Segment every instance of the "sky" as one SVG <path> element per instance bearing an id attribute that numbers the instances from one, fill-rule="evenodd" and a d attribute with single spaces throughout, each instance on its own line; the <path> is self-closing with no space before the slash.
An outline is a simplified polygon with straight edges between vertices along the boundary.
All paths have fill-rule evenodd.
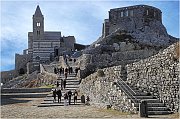
<path id="1" fill-rule="evenodd" d="M 43 0 L 36 1 L 30 0 L 32 1 L 25 1 L 5 0 L 1 0 L 0 4 L 1 4 L 0 10 L 1 14 L 1 26 L 0 37 L 1 43 L 0 41 L 1 51 L 1 64 L 0 71 L 5 71 L 14 69 L 15 65 L 15 53 L 22 54 L 23 50 L 28 48 L 28 32 L 32 32 L 32 17 L 38 4 L 40 7 L 41 11 L 44 16 L 44 21 L 45 31 L 61 31 L 62 35 L 66 36 L 71 35 L 75 36 L 77 43 L 88 45 L 97 40 L 101 36 L 102 30 L 102 24 L 104 20 L 108 18 L 108 11 L 113 8 L 125 7 L 127 6 L 143 4 L 153 6 L 159 8 L 162 12 L 163 23 L 166 28 L 168 33 L 173 36 L 179 38 L 179 0 L 168 1 L 162 0 L 164 1 L 152 1 L 148 0 L 144 1 L 140 0 L 136 1 L 105 0 L 101 0 L 94 1 L 96 0 L 86 1 L 82 0 L 80 1 L 76 0 L 76 1 L 70 0 L 72 1 L 66 0 L 62 1 L 58 0 L 52 1 Z"/>

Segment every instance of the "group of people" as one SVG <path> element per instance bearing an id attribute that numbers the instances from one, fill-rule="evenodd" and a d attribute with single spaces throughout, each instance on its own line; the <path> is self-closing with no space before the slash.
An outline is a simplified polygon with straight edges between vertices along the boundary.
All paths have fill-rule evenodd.
<path id="1" fill-rule="evenodd" d="M 68 76 L 66 75 L 71 74 L 75 72 L 75 75 L 77 75 L 79 69 L 80 70 L 79 66 L 78 68 L 77 66 L 73 72 L 73 68 L 71 67 L 65 68 L 61 68 L 63 67 L 57 68 L 55 66 L 54 71 L 54 73 L 57 74 L 61 75 L 64 74 L 66 79 L 67 77 Z"/>
<path id="2" fill-rule="evenodd" d="M 70 89 L 68 92 L 65 92 L 63 98 L 64 96 L 64 104 L 66 107 L 69 103 L 70 106 L 71 102 L 71 97 L 74 96 L 74 104 L 77 103 L 77 99 L 78 93 L 76 90 L 73 92 L 72 93 Z M 53 95 L 54 99 L 53 102 L 57 101 L 56 100 L 56 95 L 58 98 L 58 103 L 62 103 L 61 102 L 62 93 L 60 89 L 56 90 L 55 88 L 53 91 Z"/>
<path id="3" fill-rule="evenodd" d="M 72 74 L 73 72 L 73 68 L 72 67 L 66 68 L 61 68 L 63 67 L 57 68 L 55 66 L 54 71 L 54 73 L 57 74 L 61 75 L 67 73 Z"/>
<path id="4" fill-rule="evenodd" d="M 66 87 L 66 79 L 60 79 L 61 83 L 60 81 L 60 84 L 59 83 L 59 81 L 57 81 L 56 85 L 58 89 L 59 85 L 62 85 L 61 86 L 61 90 L 65 89 Z"/>

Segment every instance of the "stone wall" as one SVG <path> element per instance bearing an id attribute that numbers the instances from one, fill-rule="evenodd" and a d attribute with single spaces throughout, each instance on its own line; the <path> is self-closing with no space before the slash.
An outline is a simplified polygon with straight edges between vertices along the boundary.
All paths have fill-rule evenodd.
<path id="1" fill-rule="evenodd" d="M 115 67 L 105 68 L 97 72 L 92 74 L 84 79 L 82 79 L 82 81 L 80 85 L 80 90 L 85 96 L 89 96 L 90 98 L 90 104 L 99 107 L 103 108 L 107 108 L 107 105 L 110 105 L 112 109 L 115 109 L 120 111 L 125 112 L 137 113 L 136 108 L 135 109 L 130 100 L 131 99 L 128 99 L 124 92 L 122 92 L 119 88 L 114 85 L 115 79 L 119 79 L 121 76 L 121 66 L 113 66 Z M 118 71 L 114 71 L 117 69 L 118 69 Z M 104 73 L 104 74 L 102 73 L 103 71 Z"/>
<path id="2" fill-rule="evenodd" d="M 127 82 L 132 85 L 141 89 L 144 91 L 149 92 L 161 100 L 169 107 L 174 111 L 178 111 L 179 109 L 179 93 L 180 95 L 179 88 L 179 76 L 178 78 L 179 72 L 179 63 L 178 59 L 179 57 L 175 60 L 176 53 L 175 49 L 175 45 L 172 45 L 165 49 L 158 54 L 144 60 L 130 64 L 127 65 Z"/>
<path id="3" fill-rule="evenodd" d="M 18 76 L 18 72 L 17 74 L 16 70 L 12 70 L 8 71 L 2 71 L 1 74 L 1 83 L 3 83 L 3 84 L 13 79 L 13 78 Z"/>
<path id="4" fill-rule="evenodd" d="M 136 50 L 121 52 L 114 52 L 110 54 L 106 53 L 102 54 L 83 54 L 82 59 L 81 57 L 82 61 L 81 59 L 79 66 L 81 67 L 80 75 L 80 78 L 84 78 L 97 70 L 97 69 L 120 65 L 125 65 L 133 62 L 138 61 L 141 59 L 147 58 L 148 57 L 158 52 L 152 49 L 146 49 L 144 50 Z"/>
<path id="5" fill-rule="evenodd" d="M 15 69 L 17 72 L 21 72 L 20 71 L 22 68 L 25 74 L 27 71 L 27 63 L 31 61 L 31 55 L 27 54 L 19 55 L 21 54 L 15 54 Z"/>
<path id="6" fill-rule="evenodd" d="M 38 75 L 38 80 L 40 80 L 41 86 L 44 85 L 51 85 L 55 84 L 56 80 L 58 79 L 58 75 L 56 73 L 55 75 L 53 70 L 53 74 L 51 71 L 51 73 L 47 71 L 46 70 L 48 69 L 44 68 L 44 65 L 40 64 L 40 73 Z M 48 66 L 50 66 L 49 64 Z M 51 66 L 50 68 L 52 68 Z"/>

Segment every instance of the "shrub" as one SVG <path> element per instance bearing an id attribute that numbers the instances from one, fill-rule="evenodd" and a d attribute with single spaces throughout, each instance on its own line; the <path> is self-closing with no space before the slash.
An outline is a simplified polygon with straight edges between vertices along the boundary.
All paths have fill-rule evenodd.
<path id="1" fill-rule="evenodd" d="M 97 71 L 97 76 L 100 77 L 101 77 L 105 76 L 104 71 L 100 69 Z"/>

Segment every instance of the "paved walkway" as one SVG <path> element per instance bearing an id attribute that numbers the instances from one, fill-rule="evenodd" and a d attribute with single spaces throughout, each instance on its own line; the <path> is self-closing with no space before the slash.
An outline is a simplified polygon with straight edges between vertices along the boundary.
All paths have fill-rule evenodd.
<path id="1" fill-rule="evenodd" d="M 44 107 L 37 107 L 42 101 L 44 99 L 40 98 L 19 98 L 14 100 L 20 100 L 18 101 L 14 101 L 14 103 L 11 102 L 11 104 L 6 103 L 6 105 L 1 105 L 1 118 L 44 118 L 42 119 L 49 118 L 92 118 L 103 118 L 101 119 L 108 118 L 125 118 L 134 119 L 139 118 L 138 115 L 132 115 L 125 113 L 117 112 L 119 111 L 101 109 L 90 106 L 78 105 L 79 106 L 74 105 L 68 106 L 62 106 Z M 176 115 L 164 115 L 158 116 L 154 116 L 154 118 L 159 119 L 167 119 L 178 118 L 178 116 Z M 7 100 L 6 100 L 7 103 L 9 101 Z M 8 100 L 10 101 L 12 101 L 12 100 Z"/>

